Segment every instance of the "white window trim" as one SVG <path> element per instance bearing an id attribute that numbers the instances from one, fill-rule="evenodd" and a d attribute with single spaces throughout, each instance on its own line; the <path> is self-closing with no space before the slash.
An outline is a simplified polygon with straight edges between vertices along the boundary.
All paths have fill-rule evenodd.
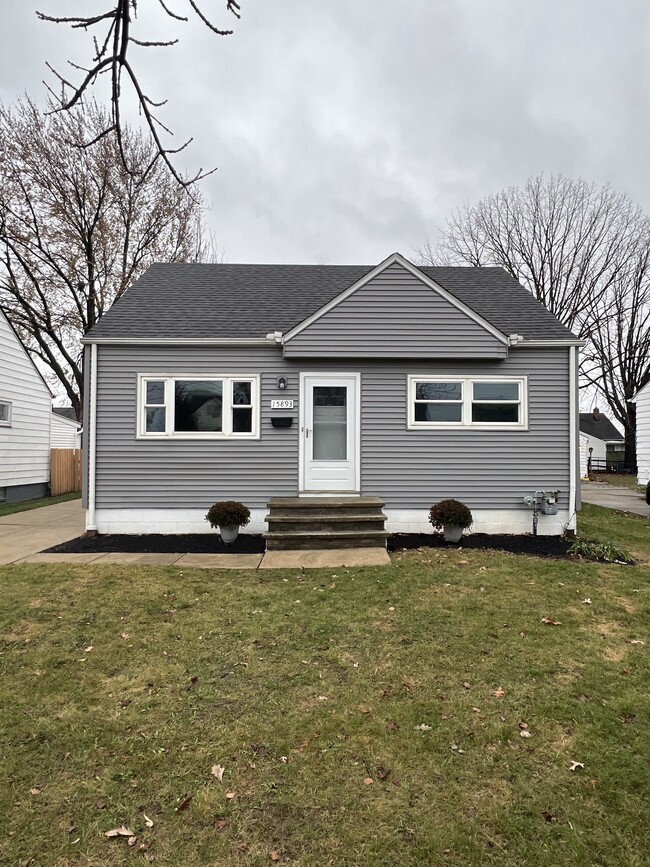
<path id="1" fill-rule="evenodd" d="M 414 430 L 512 430 L 520 431 L 528 429 L 528 376 L 519 377 L 494 375 L 468 376 L 455 376 L 451 374 L 446 376 L 408 375 L 408 385 L 407 428 Z M 472 422 L 473 384 L 478 382 L 519 383 L 519 397 L 520 417 L 518 422 Z M 447 383 L 462 383 L 462 422 L 415 422 L 415 404 L 416 382 Z M 509 401 L 475 401 L 479 403 L 505 403 Z M 458 403 L 456 400 L 448 403 Z"/>
<path id="2" fill-rule="evenodd" d="M 6 400 L 0 400 L 0 404 L 7 406 L 7 419 L 0 419 L 0 426 L 7 427 L 12 427 L 12 401 Z"/>
<path id="3" fill-rule="evenodd" d="M 136 439 L 151 441 L 190 440 L 245 440 L 260 439 L 260 374 L 228 373 L 201 374 L 189 373 L 138 373 L 137 395 Z M 174 392 L 173 382 L 177 380 L 208 381 L 222 380 L 224 384 L 223 397 L 222 432 L 174 432 L 175 417 Z M 252 432 L 232 432 L 232 381 L 251 382 L 252 419 Z M 164 381 L 164 387 L 167 429 L 165 432 L 146 432 L 146 381 Z"/>

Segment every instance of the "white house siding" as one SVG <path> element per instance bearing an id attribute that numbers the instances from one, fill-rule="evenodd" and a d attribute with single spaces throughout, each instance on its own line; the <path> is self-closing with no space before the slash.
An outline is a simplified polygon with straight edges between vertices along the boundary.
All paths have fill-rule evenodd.
<path id="1" fill-rule="evenodd" d="M 588 456 L 589 438 L 586 434 L 580 433 L 579 457 L 580 463 L 580 475 L 581 479 L 588 479 Z"/>
<path id="2" fill-rule="evenodd" d="M 80 425 L 74 421 L 53 413 L 51 420 L 51 435 L 50 442 L 51 448 L 70 449 L 81 449 L 81 444 Z"/>
<path id="3" fill-rule="evenodd" d="M 49 390 L 3 313 L 0 310 L 0 402 L 9 401 L 11 405 L 11 422 L 9 426 L 0 424 L 0 496 L 10 501 L 44 494 L 49 480 L 50 426 L 51 422 L 51 395 Z"/>
<path id="4" fill-rule="evenodd" d="M 645 486 L 650 480 L 650 382 L 637 395 L 636 401 L 637 417 L 637 449 L 638 483 Z"/>

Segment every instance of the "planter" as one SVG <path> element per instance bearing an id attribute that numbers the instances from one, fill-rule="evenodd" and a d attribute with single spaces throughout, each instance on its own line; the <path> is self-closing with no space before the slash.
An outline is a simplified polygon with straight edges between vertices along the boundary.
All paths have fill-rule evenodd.
<path id="1" fill-rule="evenodd" d="M 239 525 L 231 526 L 223 526 L 219 525 L 219 530 L 222 540 L 225 545 L 230 545 L 234 543 L 238 537 L 239 533 Z"/>
<path id="2" fill-rule="evenodd" d="M 463 527 L 455 525 L 447 524 L 443 524 L 443 532 L 445 541 L 450 542 L 457 542 L 461 539 L 463 532 Z"/>

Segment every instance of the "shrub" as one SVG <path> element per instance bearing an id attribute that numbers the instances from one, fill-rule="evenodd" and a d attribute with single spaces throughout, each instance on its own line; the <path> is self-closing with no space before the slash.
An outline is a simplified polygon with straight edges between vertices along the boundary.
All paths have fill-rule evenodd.
<path id="1" fill-rule="evenodd" d="M 239 502 L 233 501 L 222 501 L 216 503 L 211 506 L 205 518 L 213 528 L 222 527 L 246 526 L 250 521 L 250 511 L 246 506 Z"/>
<path id="2" fill-rule="evenodd" d="M 568 550 L 567 554 L 598 561 L 632 565 L 636 562 L 627 551 L 617 548 L 613 544 L 606 542 L 597 543 L 588 540 L 576 539 Z"/>
<path id="3" fill-rule="evenodd" d="M 432 506 L 429 513 L 429 521 L 435 529 L 442 529 L 444 525 L 451 525 L 461 527 L 465 529 L 470 527 L 473 521 L 472 513 L 468 507 L 460 501 L 453 499 L 447 499 L 439 502 Z"/>

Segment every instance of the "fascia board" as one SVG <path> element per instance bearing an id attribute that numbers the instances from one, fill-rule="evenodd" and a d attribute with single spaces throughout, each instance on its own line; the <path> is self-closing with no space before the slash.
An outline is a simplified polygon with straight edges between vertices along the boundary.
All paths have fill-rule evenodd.
<path id="1" fill-rule="evenodd" d="M 276 341 L 265 338 L 154 338 L 104 338 L 84 337 L 80 342 L 85 345 L 153 345 L 216 346 L 271 346 L 278 345 Z"/>
<path id="2" fill-rule="evenodd" d="M 508 347 L 508 339 L 506 335 L 430 278 L 408 260 L 399 253 L 393 253 L 351 286 L 304 320 L 284 335 L 282 340 L 283 344 L 288 342 L 304 330 L 341 303 L 392 265 L 398 264 L 482 327 L 502 343 Z"/>

